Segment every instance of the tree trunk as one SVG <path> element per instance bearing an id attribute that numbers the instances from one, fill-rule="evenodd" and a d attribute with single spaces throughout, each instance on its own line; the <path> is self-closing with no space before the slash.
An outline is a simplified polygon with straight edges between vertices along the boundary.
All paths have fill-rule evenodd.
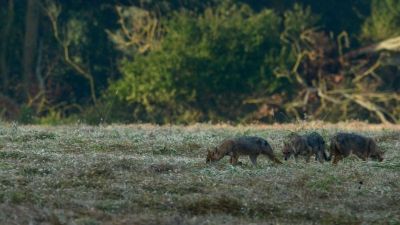
<path id="1" fill-rule="evenodd" d="M 39 0 L 27 0 L 27 5 L 25 23 L 24 50 L 23 48 L 23 68 L 24 86 L 26 94 L 27 94 L 28 100 L 32 98 L 37 94 L 38 90 L 37 81 L 34 70 L 34 63 L 36 62 L 37 42 L 38 36 L 39 14 Z"/>
<path id="2" fill-rule="evenodd" d="M 3 93 L 7 93 L 8 89 L 9 81 L 9 72 L 7 60 L 8 45 L 10 37 L 10 34 L 14 18 L 14 0 L 9 0 L 8 3 L 8 8 L 4 27 L 1 31 L 0 42 L 0 74 L 2 85 L 2 91 Z"/>

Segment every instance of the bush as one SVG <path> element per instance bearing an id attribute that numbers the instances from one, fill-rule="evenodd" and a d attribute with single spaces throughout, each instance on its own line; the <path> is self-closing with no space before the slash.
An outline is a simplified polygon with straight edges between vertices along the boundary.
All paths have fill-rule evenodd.
<path id="1" fill-rule="evenodd" d="M 225 120 L 237 121 L 256 109 L 248 105 L 243 104 L 246 99 L 262 96 L 270 96 L 276 93 L 289 93 L 294 91 L 290 81 L 287 77 L 278 75 L 274 72 L 278 68 L 290 68 L 294 61 L 290 44 L 280 39 L 283 32 L 291 36 L 296 36 L 316 21 L 309 12 L 296 5 L 294 12 L 285 14 L 286 21 L 272 10 L 266 9 L 256 13 L 246 5 L 233 4 L 228 2 L 223 4 L 216 8 L 208 8 L 200 16 L 186 11 L 177 13 L 169 20 L 163 24 L 164 35 L 158 48 L 142 55 L 133 55 L 133 60 L 127 59 L 123 60 L 121 64 L 122 79 L 112 84 L 109 91 L 121 100 L 134 107 L 133 115 L 140 120 L 163 123 L 168 122 L 216 121 Z"/>
<path id="2" fill-rule="evenodd" d="M 400 35 L 400 0 L 373 0 L 371 4 L 371 17 L 367 18 L 362 28 L 362 38 L 367 40 L 378 41 L 398 35 Z"/>

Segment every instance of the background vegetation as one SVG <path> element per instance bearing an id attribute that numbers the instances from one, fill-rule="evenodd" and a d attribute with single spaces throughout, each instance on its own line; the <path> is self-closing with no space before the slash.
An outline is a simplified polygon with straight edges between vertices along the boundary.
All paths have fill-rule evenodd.
<path id="1" fill-rule="evenodd" d="M 160 1 L 140 0 L 87 1 L 23 0 L 0 0 L 0 114 L 3 119 L 17 120 L 23 123 L 66 123 L 79 120 L 89 123 L 120 122 L 188 123 L 209 121 L 256 122 L 289 122 L 293 120 L 307 118 L 332 121 L 357 119 L 372 122 L 397 123 L 400 119 L 400 75 L 399 70 L 400 0 L 329 0 L 325 1 L 303 0 L 208 0 L 204 1 L 186 0 Z"/>

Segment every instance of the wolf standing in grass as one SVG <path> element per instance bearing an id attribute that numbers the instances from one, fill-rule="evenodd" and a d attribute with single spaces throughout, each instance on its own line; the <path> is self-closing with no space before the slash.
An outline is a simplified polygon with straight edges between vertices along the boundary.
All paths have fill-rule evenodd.
<path id="1" fill-rule="evenodd" d="M 325 161 L 329 161 L 331 159 L 327 155 L 325 151 L 325 142 L 322 136 L 315 132 L 313 132 L 302 136 L 295 133 L 290 134 L 287 141 L 284 145 L 282 151 L 284 155 L 284 160 L 288 160 L 292 154 L 297 159 L 299 155 L 304 156 L 308 163 L 312 155 L 315 155 L 316 160 L 322 163 Z"/>
<path id="2" fill-rule="evenodd" d="M 340 160 L 350 155 L 350 154 L 354 154 L 360 158 L 365 161 L 370 158 L 377 160 L 380 162 L 383 160 L 383 153 L 378 148 L 375 142 L 372 138 L 367 137 L 352 133 L 338 133 L 331 139 L 330 150 L 330 155 L 334 157 L 333 164 L 337 164 Z"/>
<path id="3" fill-rule="evenodd" d="M 249 136 L 240 137 L 225 140 L 212 151 L 208 150 L 208 153 L 206 161 L 208 163 L 222 159 L 224 156 L 228 155 L 231 157 L 229 162 L 233 165 L 239 164 L 238 159 L 240 155 L 248 155 L 253 165 L 257 165 L 257 158 L 259 154 L 263 154 L 267 156 L 271 160 L 276 163 L 282 164 L 280 163 L 282 162 L 278 160 L 274 154 L 272 148 L 269 144 L 265 139 L 259 137 Z"/>

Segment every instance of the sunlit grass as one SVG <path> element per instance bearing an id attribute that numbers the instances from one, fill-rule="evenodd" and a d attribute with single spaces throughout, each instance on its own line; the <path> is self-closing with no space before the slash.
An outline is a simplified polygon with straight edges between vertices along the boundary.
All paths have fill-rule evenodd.
<path id="1" fill-rule="evenodd" d="M 77 125 L 52 127 L 38 126 L 20 126 L 16 124 L 1 124 L 0 131 L 0 224 L 185 224 L 238 224 L 259 223 L 302 224 L 361 224 L 400 224 L 400 126 L 369 125 L 361 123 L 346 123 L 334 125 L 314 122 L 274 126 L 256 125 L 251 126 L 207 125 L 177 126 L 131 125 L 93 126 Z M 206 149 L 219 143 L 225 138 L 240 135 L 255 135 L 267 138 L 278 156 L 282 158 L 280 151 L 285 136 L 291 131 L 305 132 L 310 130 L 319 131 L 327 141 L 338 130 L 357 131 L 375 138 L 385 153 L 385 160 L 381 163 L 372 161 L 364 162 L 354 157 L 346 158 L 335 167 L 328 163 L 285 161 L 283 165 L 274 165 L 266 157 L 260 156 L 258 166 L 253 168 L 247 157 L 241 157 L 244 166 L 230 166 L 227 157 L 213 165 L 205 165 Z"/>

